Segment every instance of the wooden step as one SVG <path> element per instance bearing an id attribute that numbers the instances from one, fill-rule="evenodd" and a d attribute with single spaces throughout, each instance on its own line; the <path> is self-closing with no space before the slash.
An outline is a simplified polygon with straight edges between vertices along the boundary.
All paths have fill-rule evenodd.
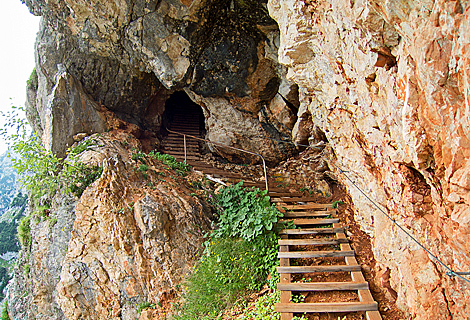
<path id="1" fill-rule="evenodd" d="M 301 235 L 311 234 L 332 233 L 336 233 L 341 232 L 345 229 L 341 228 L 305 228 L 301 229 L 284 229 L 280 231 L 280 234 L 293 235 Z"/>
<path id="2" fill-rule="evenodd" d="M 168 150 L 167 153 L 170 154 L 183 155 L 186 153 L 184 151 Z M 186 152 L 187 155 L 190 156 L 195 156 L 200 157 L 199 153 L 193 152 Z"/>
<path id="3" fill-rule="evenodd" d="M 177 136 L 173 137 L 166 137 L 163 141 L 164 144 L 183 145 L 184 141 L 184 138 L 181 136 Z M 199 146 L 198 145 L 198 141 L 194 139 L 188 138 L 186 140 L 187 145 Z"/>
<path id="4" fill-rule="evenodd" d="M 297 211 L 301 210 L 318 209 L 330 209 L 332 208 L 332 204 L 311 203 L 309 204 L 288 205 L 277 204 L 276 206 L 281 212 L 286 211 Z"/>
<path id="5" fill-rule="evenodd" d="M 283 213 L 283 217 L 286 218 L 293 218 L 312 217 L 325 217 L 327 216 L 336 214 L 338 212 L 335 210 L 328 210 L 326 211 L 304 212 L 289 212 Z"/>
<path id="6" fill-rule="evenodd" d="M 283 313 L 286 312 L 293 313 L 316 312 L 350 312 L 367 311 L 371 311 L 378 310 L 378 306 L 377 302 L 336 302 L 332 303 L 279 303 L 275 304 L 275 311 Z"/>
<path id="7" fill-rule="evenodd" d="M 275 200 L 278 202 L 284 202 L 288 203 L 295 202 L 313 202 L 314 197 L 302 197 L 302 194 L 299 196 L 288 197 L 282 196 L 278 199 Z"/>
<path id="8" fill-rule="evenodd" d="M 354 256 L 354 251 L 352 250 L 344 251 L 340 250 L 334 251 L 336 250 L 333 250 L 329 251 L 299 251 L 279 252 L 277 257 L 282 258 L 309 258 L 330 257 L 341 257 Z"/>
<path id="9" fill-rule="evenodd" d="M 326 265 L 324 266 L 301 266 L 281 267 L 277 267 L 277 272 L 281 274 L 286 273 L 302 273 L 325 272 L 344 272 L 361 271 L 361 267 L 358 265 Z"/>
<path id="10" fill-rule="evenodd" d="M 298 226 L 305 225 L 323 225 L 336 223 L 340 222 L 338 218 L 332 218 L 330 219 L 280 219 L 281 222 L 293 221 L 293 224 Z"/>
<path id="11" fill-rule="evenodd" d="M 301 292 L 310 291 L 344 291 L 361 290 L 365 290 L 369 288 L 368 282 L 312 282 L 308 283 L 277 283 L 277 289 L 281 291 L 297 291 Z"/>
<path id="12" fill-rule="evenodd" d="M 162 146 L 163 151 L 171 151 L 184 152 L 184 147 L 175 146 L 171 146 L 165 145 L 166 146 Z M 199 147 L 191 146 L 189 147 L 187 147 L 186 150 L 188 153 L 193 152 L 191 153 L 196 153 L 200 154 L 199 149 Z"/>
<path id="13" fill-rule="evenodd" d="M 184 156 L 178 155 L 172 155 L 176 158 L 175 159 L 181 162 L 183 162 L 185 160 Z M 199 160 L 202 158 L 191 156 L 189 156 L 185 159 L 188 160 Z"/>
<path id="14" fill-rule="evenodd" d="M 272 197 L 278 197 L 284 195 L 296 195 L 299 193 L 285 192 L 281 192 L 271 191 L 270 189 L 269 194 Z"/>
<path id="15" fill-rule="evenodd" d="M 349 239 L 281 239 L 279 240 L 278 241 L 279 245 L 334 245 L 342 243 L 347 243 Z"/>

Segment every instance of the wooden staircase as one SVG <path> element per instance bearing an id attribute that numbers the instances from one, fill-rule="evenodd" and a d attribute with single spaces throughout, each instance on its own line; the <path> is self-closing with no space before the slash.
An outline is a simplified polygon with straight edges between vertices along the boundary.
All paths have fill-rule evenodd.
<path id="1" fill-rule="evenodd" d="M 272 200 L 284 214 L 284 220 L 292 221 L 297 229 L 285 229 L 281 231 L 280 250 L 278 256 L 280 260 L 280 266 L 276 269 L 280 276 L 280 282 L 277 287 L 281 292 L 280 303 L 276 303 L 275 310 L 281 313 L 281 320 L 291 320 L 295 314 L 300 315 L 307 313 L 341 313 L 364 312 L 367 320 L 382 320 L 377 304 L 374 300 L 352 249 L 340 223 L 340 219 L 337 215 L 337 210 L 333 209 L 331 204 L 320 204 L 311 202 L 311 198 L 305 196 L 300 192 L 292 192 L 285 188 L 278 187 L 274 184 L 270 184 L 269 194 Z M 266 188 L 264 182 L 246 181 L 242 175 L 216 168 L 201 161 L 198 142 L 193 139 L 186 139 L 187 160 L 195 169 L 219 178 L 224 178 L 230 181 L 235 182 L 244 180 L 244 186 L 253 186 L 262 189 Z M 356 292 L 355 301 L 350 300 L 330 302 L 293 302 L 293 293 L 299 293 L 308 297 L 320 292 L 335 292 Z M 169 129 L 182 133 L 199 137 L 199 120 L 193 115 L 176 113 Z M 170 133 L 162 142 L 164 152 L 172 155 L 180 161 L 184 160 L 183 136 Z M 348 273 L 350 281 L 322 281 L 312 282 L 294 281 L 301 275 L 307 277 L 311 274 L 325 275 L 325 279 L 336 273 Z M 296 260 L 302 261 L 299 265 Z"/>
<path id="2" fill-rule="evenodd" d="M 200 114 L 195 111 L 175 108 L 169 128 L 170 130 L 188 135 L 199 137 L 201 136 L 200 127 Z M 183 136 L 168 131 L 168 135 L 162 140 L 162 151 L 175 157 L 179 161 L 184 161 L 184 140 Z M 188 163 L 201 160 L 199 142 L 195 139 L 187 137 L 186 140 L 187 156 L 186 158 Z"/>
<path id="3" fill-rule="evenodd" d="M 299 228 L 293 229 L 285 229 L 281 231 L 280 250 L 279 254 L 280 266 L 276 269 L 280 275 L 280 282 L 277 289 L 281 291 L 281 300 L 275 307 L 276 311 L 281 312 L 281 320 L 291 320 L 295 314 L 314 313 L 341 313 L 364 312 L 367 320 L 378 320 L 382 319 L 378 309 L 378 304 L 374 300 L 352 249 L 337 216 L 337 211 L 329 204 L 308 203 L 308 198 L 299 198 L 296 193 L 289 197 L 285 196 L 273 199 L 281 211 L 285 212 L 284 219 L 292 221 Z M 326 292 L 328 291 L 352 291 L 357 293 L 357 301 L 346 301 L 324 302 L 292 302 L 293 293 L 300 294 L 313 297 L 317 292 Z M 350 281 L 318 281 L 314 282 L 292 281 L 300 275 L 305 279 L 311 274 L 325 275 L 325 279 L 336 273 L 348 273 Z M 310 259 L 310 263 L 305 263 L 306 259 Z M 311 259 L 315 259 L 312 266 Z"/>

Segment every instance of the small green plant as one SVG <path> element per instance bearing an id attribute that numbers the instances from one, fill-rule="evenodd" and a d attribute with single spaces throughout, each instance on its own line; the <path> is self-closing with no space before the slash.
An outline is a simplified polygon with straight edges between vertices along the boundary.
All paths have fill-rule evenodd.
<path id="1" fill-rule="evenodd" d="M 17 228 L 18 239 L 23 248 L 25 248 L 27 252 L 31 251 L 31 216 L 29 215 L 22 218 Z"/>
<path id="2" fill-rule="evenodd" d="M 282 214 L 270 200 L 266 190 L 262 191 L 256 188 L 248 189 L 244 189 L 241 181 L 233 186 L 222 189 L 218 196 L 218 201 L 222 211 L 219 217 L 218 229 L 214 231 L 214 236 L 219 237 L 240 237 L 249 241 L 265 232 L 273 230 L 279 218 Z"/>
<path id="3" fill-rule="evenodd" d="M 24 273 L 26 278 L 27 277 L 29 276 L 30 268 L 30 264 L 28 263 L 29 264 L 25 264 L 23 267 Z"/>
<path id="4" fill-rule="evenodd" d="M 143 302 L 137 306 L 137 311 L 140 315 L 144 310 L 151 308 L 155 308 L 156 305 L 154 303 L 150 303 L 150 302 L 145 301 Z"/>
<path id="5" fill-rule="evenodd" d="M 339 206 L 338 205 L 344 204 L 344 202 L 340 200 L 336 201 L 335 200 L 332 204 L 332 208 L 335 209 Z"/>
<path id="6" fill-rule="evenodd" d="M 5 300 L 3 308 L 1 315 L 1 320 L 10 320 L 10 318 L 8 312 L 8 304 L 7 300 Z"/>
<path id="7" fill-rule="evenodd" d="M 306 320 L 308 319 L 304 316 L 299 316 L 301 317 L 297 316 L 293 316 L 292 319 L 293 320 Z"/>
<path id="8" fill-rule="evenodd" d="M 163 154 L 154 150 L 149 153 L 150 157 L 159 161 L 163 164 L 174 170 L 176 174 L 180 175 L 181 176 L 185 176 L 187 171 L 192 167 L 185 162 L 180 162 L 176 160 L 177 159 L 172 156 L 167 154 Z"/>
<path id="9" fill-rule="evenodd" d="M 54 226 L 57 222 L 57 218 L 53 218 L 49 220 L 49 228 L 53 228 Z"/>
<path id="10" fill-rule="evenodd" d="M 147 171 L 149 169 L 148 165 L 144 164 L 140 164 L 138 168 L 138 171 L 143 172 Z"/>
<path id="11" fill-rule="evenodd" d="M 191 181 L 191 187 L 197 190 L 201 190 L 203 189 L 203 185 L 201 181 Z"/>
<path id="12" fill-rule="evenodd" d="M 30 86 L 33 82 L 36 78 L 37 80 L 37 75 L 36 68 L 33 68 L 32 72 L 31 72 L 30 76 L 26 82 L 27 82 L 27 86 Z"/>
<path id="13" fill-rule="evenodd" d="M 311 196 L 313 193 L 313 191 L 309 188 L 311 187 L 302 187 L 298 190 L 301 192 L 307 191 Z"/>
<path id="14" fill-rule="evenodd" d="M 263 295 L 255 302 L 254 309 L 246 314 L 241 320 L 280 320 L 280 313 L 274 311 L 274 305 L 280 301 L 280 291 L 275 290 L 271 293 Z"/>
<path id="15" fill-rule="evenodd" d="M 291 299 L 292 302 L 297 303 L 303 303 L 305 300 L 305 296 L 301 294 L 292 294 Z"/>

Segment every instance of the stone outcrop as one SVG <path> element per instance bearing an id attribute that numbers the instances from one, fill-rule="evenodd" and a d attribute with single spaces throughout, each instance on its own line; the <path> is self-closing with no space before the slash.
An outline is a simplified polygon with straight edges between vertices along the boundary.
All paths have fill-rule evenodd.
<path id="1" fill-rule="evenodd" d="M 110 110 L 122 119 L 139 126 L 155 147 L 158 143 L 165 103 L 170 94 L 178 90 L 186 90 L 205 109 L 207 138 L 215 142 L 223 141 L 228 145 L 256 151 L 259 144 L 271 146 L 259 151 L 271 162 L 276 163 L 296 150 L 281 145 L 277 146 L 273 139 L 289 139 L 295 121 L 298 104 L 297 87 L 285 79 L 285 69 L 277 61 L 279 34 L 276 22 L 268 15 L 265 2 L 256 0 L 244 1 L 215 0 L 193 1 L 146 1 L 142 0 L 122 1 L 83 1 L 61 0 L 44 2 L 31 0 L 26 2 L 32 12 L 43 17 L 36 45 L 37 80 L 28 89 L 28 114 L 37 131 L 43 134 L 44 143 L 57 152 L 63 152 L 68 136 L 82 132 L 104 132 L 100 121 L 77 127 L 76 120 L 61 118 L 63 124 L 70 120 L 68 132 L 52 131 L 54 118 L 60 118 L 60 114 L 51 114 L 51 110 L 60 110 L 64 103 L 64 93 L 56 92 L 63 74 L 67 74 L 67 79 L 75 79 L 67 93 L 94 103 L 93 110 Z M 226 135 L 219 137 L 223 130 L 233 132 L 237 137 Z M 233 153 L 220 151 L 220 155 L 234 157 Z M 229 119 L 216 113 L 228 114 L 234 118 Z M 231 109 L 217 112 L 220 106 Z M 235 119 L 242 121 L 236 125 Z M 79 101 L 68 101 L 73 104 Z"/>
<path id="2" fill-rule="evenodd" d="M 139 142 L 131 135 L 112 131 L 101 136 L 95 135 L 88 139 L 94 139 L 94 145 L 80 156 L 83 162 L 93 164 L 103 164 L 103 175 L 89 187 L 79 199 L 71 197 L 61 198 L 61 202 L 53 206 L 47 219 L 37 217 L 38 223 L 32 222 L 32 247 L 31 254 L 24 253 L 9 289 L 8 296 L 10 316 L 14 319 L 138 319 L 137 306 L 143 302 L 148 301 L 164 303 L 176 294 L 177 286 L 193 264 L 202 244 L 203 233 L 210 229 L 211 208 L 196 197 L 191 197 L 186 180 L 175 175 L 160 163 L 149 158 L 145 160 L 148 166 L 146 178 L 137 168 L 142 164 L 131 159 L 131 153 L 125 147 L 139 148 Z M 157 178 L 166 175 L 165 179 Z"/>
<path id="3" fill-rule="evenodd" d="M 278 22 L 280 30 L 279 61 L 288 67 L 287 79 L 299 84 L 300 98 L 299 119 L 293 131 L 293 140 L 317 142 L 315 131 L 321 130 L 337 157 L 330 160 L 330 167 L 348 188 L 357 209 L 356 219 L 364 230 L 373 237 L 374 252 L 382 278 L 377 280 L 391 299 L 413 319 L 466 319 L 470 303 L 465 282 L 445 276 L 446 269 L 439 265 L 371 205 L 349 181 L 339 172 L 339 168 L 347 170 L 347 175 L 422 243 L 455 271 L 470 271 L 468 226 L 470 201 L 468 197 L 469 117 L 468 111 L 469 91 L 469 3 L 461 1 L 345 1 L 341 0 L 313 1 L 269 0 L 270 15 Z"/>

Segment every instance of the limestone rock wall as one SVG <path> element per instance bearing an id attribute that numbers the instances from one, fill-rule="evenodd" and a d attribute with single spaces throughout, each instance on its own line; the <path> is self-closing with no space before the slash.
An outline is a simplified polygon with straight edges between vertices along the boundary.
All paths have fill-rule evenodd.
<path id="1" fill-rule="evenodd" d="M 298 91 L 296 85 L 286 80 L 286 69 L 276 61 L 280 35 L 276 23 L 268 14 L 265 1 L 256 0 L 242 1 L 217 0 L 189 1 L 155 1 L 137 0 L 101 1 L 89 0 L 85 1 L 63 0 L 45 1 L 27 0 L 27 4 L 32 12 L 43 17 L 36 45 L 37 82 L 28 88 L 28 113 L 38 132 L 42 132 L 44 143 L 57 152 L 61 152 L 74 134 L 85 132 L 102 132 L 106 129 L 99 123 L 89 126 L 76 126 L 73 120 L 69 120 L 73 132 L 54 131 L 53 117 L 58 117 L 63 107 L 63 97 L 55 98 L 62 93 L 55 91 L 63 73 L 80 85 L 79 94 L 83 99 L 93 101 L 99 111 L 103 109 L 112 111 L 122 119 L 138 126 L 157 146 L 166 98 L 175 90 L 185 90 L 195 97 L 200 105 L 207 106 L 206 113 L 208 138 L 216 142 L 223 141 L 229 145 L 256 151 L 259 143 L 273 147 L 260 150 L 269 161 L 275 163 L 292 153 L 294 149 L 275 145 L 272 139 L 290 139 L 298 105 Z M 73 100 L 77 93 L 70 93 L 79 88 L 75 87 L 69 90 L 71 105 L 81 104 Z M 234 123 L 234 119 L 243 119 L 244 127 Z M 214 115 L 222 113 L 232 114 L 233 118 Z M 221 127 L 234 133 L 230 135 L 222 133 Z M 219 110 L 221 105 L 231 110 Z M 234 156 L 221 151 L 221 155 Z"/>
<path id="2" fill-rule="evenodd" d="M 356 208 L 356 219 L 365 231 L 372 236 L 377 267 L 382 277 L 376 280 L 392 299 L 413 319 L 468 319 L 470 300 L 468 284 L 445 275 L 446 270 L 433 261 L 406 236 L 370 204 L 340 172 L 338 168 L 346 170 L 349 177 L 378 203 L 395 219 L 455 271 L 470 271 L 469 251 L 470 247 L 469 226 L 470 217 L 469 178 L 470 134 L 469 130 L 470 4 L 466 1 L 426 1 L 324 0 L 316 1 L 270 0 L 268 5 L 271 16 L 278 22 L 280 30 L 279 61 L 288 68 L 287 79 L 299 85 L 300 107 L 293 135 L 297 141 L 318 140 L 316 130 L 322 131 L 335 154 L 330 160 L 330 167 L 348 188 Z"/>
<path id="3" fill-rule="evenodd" d="M 80 198 L 59 196 L 49 213 L 49 220 L 35 215 L 32 219 L 32 253 L 23 252 L 8 291 L 8 309 L 12 319 L 138 319 L 137 306 L 143 302 L 150 301 L 164 305 L 175 295 L 179 284 L 192 265 L 201 249 L 204 233 L 210 229 L 211 209 L 207 204 L 189 195 L 191 191 L 183 178 L 170 178 L 171 172 L 165 172 L 164 166 L 153 160 L 148 161 L 147 179 L 137 169 L 140 164 L 131 159 L 131 152 L 126 149 L 141 146 L 134 136 L 114 131 L 101 135 L 89 137 L 95 141 L 92 147 L 80 155 L 83 162 L 93 164 L 103 164 L 103 175 L 85 190 Z M 159 180 L 163 173 L 167 178 Z"/>

